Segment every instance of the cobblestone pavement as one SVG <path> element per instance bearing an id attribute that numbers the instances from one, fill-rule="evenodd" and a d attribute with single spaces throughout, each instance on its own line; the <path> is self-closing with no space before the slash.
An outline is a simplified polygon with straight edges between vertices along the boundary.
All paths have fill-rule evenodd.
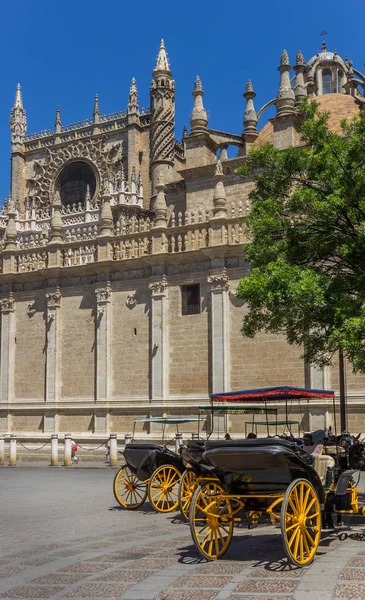
<path id="1" fill-rule="evenodd" d="M 130 512 L 119 509 L 112 494 L 113 470 L 73 469 L 4 468 L 0 470 L 0 598 L 87 599 L 119 598 L 125 600 L 235 600 L 242 598 L 256 600 L 340 600 L 365 597 L 365 542 L 349 538 L 363 531 L 361 526 L 341 530 L 348 538 L 340 541 L 337 534 L 324 535 L 313 566 L 302 569 L 289 568 L 284 557 L 279 528 L 265 525 L 252 531 L 237 527 L 230 547 L 224 558 L 217 562 L 208 562 L 199 557 L 192 543 L 188 524 L 182 521 L 178 513 L 164 515 L 153 512 L 147 503 L 140 511 Z"/>

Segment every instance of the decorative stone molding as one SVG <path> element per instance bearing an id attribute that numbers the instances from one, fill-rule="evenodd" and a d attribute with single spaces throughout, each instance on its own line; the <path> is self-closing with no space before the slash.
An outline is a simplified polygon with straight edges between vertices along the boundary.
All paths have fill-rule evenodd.
<path id="1" fill-rule="evenodd" d="M 36 311 L 36 303 L 34 302 L 27 304 L 26 314 L 27 314 L 29 318 L 31 318 L 35 315 Z"/>
<path id="2" fill-rule="evenodd" d="M 106 306 L 111 300 L 111 287 L 108 281 L 106 286 L 102 288 L 95 289 L 95 293 L 97 306 L 97 319 L 101 318 L 101 316 L 105 314 L 106 310 Z"/>
<path id="3" fill-rule="evenodd" d="M 89 160 L 97 168 L 99 175 L 102 180 L 106 179 L 110 180 L 113 174 L 120 169 L 122 162 L 122 144 L 119 142 L 110 147 L 107 146 L 107 136 L 104 136 L 93 139 L 75 140 L 73 143 L 46 149 L 47 153 L 45 161 L 34 161 L 34 171 L 32 176 L 27 183 L 28 193 L 35 205 L 37 213 L 45 208 L 50 213 L 51 205 L 50 199 L 53 193 L 53 187 L 61 165 L 66 163 L 72 159 L 76 160 L 80 158 Z"/>
<path id="4" fill-rule="evenodd" d="M 1 312 L 4 313 L 14 312 L 15 308 L 15 301 L 14 297 L 12 293 L 10 293 L 9 297 L 5 298 L 2 298 L 1 303 Z"/>
<path id="5" fill-rule="evenodd" d="M 168 284 L 165 275 L 160 281 L 152 282 L 149 284 L 149 288 L 151 291 L 151 295 L 154 297 L 159 296 L 166 295 L 168 286 Z"/>
<path id="6" fill-rule="evenodd" d="M 61 303 L 61 295 L 59 287 L 55 292 L 51 292 L 46 294 L 47 308 L 47 309 L 58 308 L 60 307 Z"/>
<path id="7" fill-rule="evenodd" d="M 111 294 L 111 287 L 109 283 L 105 286 L 107 287 L 95 289 L 95 293 L 96 299 L 97 304 L 105 304 L 109 302 L 110 302 Z"/>
<path id="8" fill-rule="evenodd" d="M 225 268 L 223 272 L 219 274 L 209 275 L 207 279 L 209 286 L 210 284 L 211 291 L 228 291 L 230 286 L 229 278 L 227 274 Z"/>
<path id="9" fill-rule="evenodd" d="M 133 309 L 137 304 L 138 303 L 137 300 L 136 293 L 135 293 L 128 295 L 126 301 L 126 305 L 129 309 Z"/>

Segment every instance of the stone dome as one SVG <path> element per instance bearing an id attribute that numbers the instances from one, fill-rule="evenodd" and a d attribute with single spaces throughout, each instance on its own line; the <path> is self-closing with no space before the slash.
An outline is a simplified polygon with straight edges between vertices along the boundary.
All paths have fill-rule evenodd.
<path id="1" fill-rule="evenodd" d="M 341 133 L 340 123 L 343 119 L 350 120 L 354 117 L 359 115 L 360 107 L 359 101 L 351 95 L 343 94 L 327 94 L 322 96 L 317 96 L 314 98 L 318 105 L 320 111 L 329 113 L 328 125 L 330 130 L 336 133 Z M 274 143 L 274 134 L 272 122 L 268 122 L 262 129 L 259 134 L 253 145 L 253 148 L 257 148 L 266 143 Z"/>

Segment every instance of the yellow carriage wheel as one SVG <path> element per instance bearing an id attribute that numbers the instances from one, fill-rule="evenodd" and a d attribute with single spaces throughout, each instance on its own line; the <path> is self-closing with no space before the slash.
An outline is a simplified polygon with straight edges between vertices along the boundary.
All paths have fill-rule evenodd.
<path id="1" fill-rule="evenodd" d="M 169 464 L 158 468 L 153 473 L 149 482 L 148 491 L 149 500 L 156 511 L 164 513 L 174 511 L 178 506 L 178 486 L 181 476 L 181 472 L 174 466 Z"/>
<path id="2" fill-rule="evenodd" d="M 189 511 L 193 495 L 197 486 L 197 477 L 195 472 L 191 469 L 186 469 L 181 477 L 178 490 L 179 502 L 179 507 L 180 511 L 184 518 L 188 521 L 189 519 Z"/>
<path id="3" fill-rule="evenodd" d="M 310 564 L 314 558 L 319 544 L 321 532 L 321 512 L 319 500 L 316 492 L 312 484 L 307 479 L 296 479 L 291 483 L 287 489 L 282 503 L 281 514 L 281 530 L 284 548 L 287 556 L 290 563 L 299 566 L 305 566 Z"/>
<path id="4" fill-rule="evenodd" d="M 219 558 L 225 553 L 229 546 L 233 535 L 234 522 L 231 501 L 224 497 L 225 491 L 221 484 L 214 482 L 207 482 L 197 488 L 191 501 L 190 514 L 190 528 L 193 540 L 200 553 L 206 558 L 213 560 Z"/>
<path id="5" fill-rule="evenodd" d="M 114 479 L 113 487 L 114 495 L 118 503 L 125 508 L 131 510 L 138 509 L 145 501 L 147 497 L 147 484 L 137 478 L 137 477 L 125 464 L 117 473 Z"/>

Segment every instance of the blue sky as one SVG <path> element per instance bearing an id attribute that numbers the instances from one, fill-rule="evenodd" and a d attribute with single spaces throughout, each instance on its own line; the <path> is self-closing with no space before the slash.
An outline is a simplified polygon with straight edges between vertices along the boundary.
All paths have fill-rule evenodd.
<path id="1" fill-rule="evenodd" d="M 293 65 L 297 49 L 301 49 L 307 61 L 321 46 L 320 32 L 326 28 L 328 50 L 336 49 L 343 57 L 347 54 L 357 69 L 364 70 L 365 51 L 363 43 L 365 0 L 352 0 L 346 4 L 337 0 L 307 1 L 303 2 L 264 0 L 260 2 L 247 0 L 184 2 L 134 2 L 83 0 L 0 0 L 0 63 L 1 83 L 0 106 L 0 199 L 4 199 L 9 192 L 10 153 L 9 112 L 14 100 L 16 83 L 21 82 L 29 133 L 53 127 L 56 108 L 60 104 L 63 125 L 92 116 L 94 94 L 99 93 L 101 113 L 108 113 L 126 109 L 131 77 L 136 76 L 141 106 L 149 107 L 149 86 L 160 39 L 164 38 L 176 84 L 176 137 L 180 139 L 184 123 L 188 124 L 192 103 L 191 93 L 196 74 L 200 75 L 205 93 L 205 106 L 208 111 L 210 127 L 236 133 L 241 133 L 244 102 L 242 95 L 247 79 L 251 78 L 257 93 L 255 104 L 256 110 L 277 94 L 278 84 L 278 65 L 282 49 L 286 47 Z"/>

